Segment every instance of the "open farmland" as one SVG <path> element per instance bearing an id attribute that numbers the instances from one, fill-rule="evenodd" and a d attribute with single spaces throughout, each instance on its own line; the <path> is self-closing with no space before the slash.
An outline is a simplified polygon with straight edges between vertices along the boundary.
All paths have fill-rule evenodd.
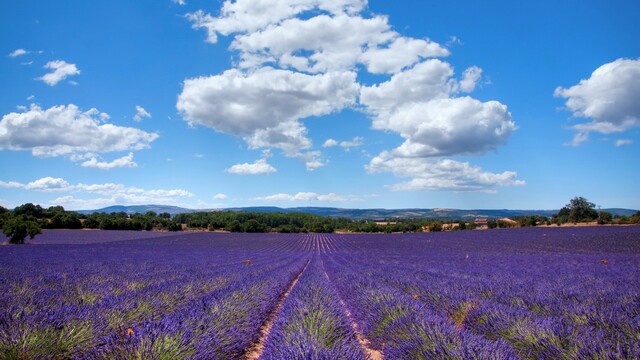
<path id="1" fill-rule="evenodd" d="M 47 231 L 34 239 L 35 245 L 0 246 L 0 359 L 29 359 L 33 358 L 128 359 L 382 359 L 640 359 L 640 226 L 628 227 L 526 228 L 499 230 L 379 235 L 178 233 L 79 231 Z"/>

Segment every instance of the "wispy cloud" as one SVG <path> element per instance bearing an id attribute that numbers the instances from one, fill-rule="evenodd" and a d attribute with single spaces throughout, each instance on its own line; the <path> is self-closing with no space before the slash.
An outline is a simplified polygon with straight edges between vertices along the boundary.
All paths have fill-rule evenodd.
<path id="1" fill-rule="evenodd" d="M 76 66 L 75 64 L 71 64 L 61 60 L 55 60 L 47 63 L 43 68 L 53 70 L 52 72 L 48 73 L 37 79 L 42 81 L 51 86 L 55 86 L 57 84 L 61 81 L 71 76 L 80 74 L 80 70 Z"/>
<path id="2" fill-rule="evenodd" d="M 8 54 L 8 56 L 13 58 L 24 55 L 28 53 L 25 49 L 20 48 L 18 49 L 17 49 Z"/>
<path id="3" fill-rule="evenodd" d="M 136 105 L 135 107 L 136 109 L 136 113 L 133 117 L 133 118 L 136 122 L 140 122 L 141 121 L 145 118 L 150 118 L 152 117 L 151 113 L 150 113 L 141 106 L 140 105 Z"/>

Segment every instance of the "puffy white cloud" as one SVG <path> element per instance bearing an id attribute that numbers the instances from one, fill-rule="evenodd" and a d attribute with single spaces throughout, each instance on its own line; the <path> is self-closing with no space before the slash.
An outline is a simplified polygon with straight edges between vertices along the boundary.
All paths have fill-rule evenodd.
<path id="1" fill-rule="evenodd" d="M 24 186 L 24 184 L 18 182 L 12 181 L 7 182 L 5 181 L 0 181 L 0 187 L 7 188 L 23 188 Z"/>
<path id="2" fill-rule="evenodd" d="M 69 189 L 70 185 L 65 179 L 59 178 L 46 177 L 34 181 L 29 183 L 25 185 L 25 189 L 29 190 L 40 191 L 64 191 Z"/>
<path id="3" fill-rule="evenodd" d="M 0 181 L 0 187 L 11 188 L 15 188 L 36 191 L 45 192 L 49 192 L 66 191 L 70 189 L 70 185 L 65 179 L 49 177 L 45 177 L 25 184 L 13 181 L 6 182 L 4 181 Z"/>
<path id="4" fill-rule="evenodd" d="M 17 150 L 31 150 L 34 156 L 51 156 L 70 155 L 91 152 L 101 153 L 119 151 L 147 149 L 151 142 L 157 139 L 158 135 L 133 128 L 118 126 L 103 122 L 109 116 L 94 109 L 83 112 L 76 106 L 71 104 L 67 106 L 62 105 L 52 107 L 46 110 L 34 105 L 26 112 L 5 114 L 0 122 L 0 149 Z"/>
<path id="5" fill-rule="evenodd" d="M 74 197 L 73 195 L 66 195 L 54 199 L 50 202 L 51 205 L 62 206 L 68 210 L 93 210 L 103 208 L 114 205 L 122 205 L 116 202 L 117 200 L 113 198 L 93 198 L 89 199 L 81 198 Z"/>
<path id="6" fill-rule="evenodd" d="M 261 64 L 255 61 L 260 58 L 265 62 L 271 62 L 275 60 L 283 67 L 290 67 L 298 70 L 316 73 L 320 72 L 349 70 L 357 63 L 363 52 L 363 48 L 373 47 L 391 40 L 398 34 L 389 30 L 386 18 L 379 16 L 368 19 L 357 16 L 340 15 L 336 16 L 319 15 L 309 19 L 300 19 L 296 18 L 285 20 L 281 24 L 267 27 L 263 30 L 237 36 L 232 45 L 232 49 L 241 51 L 244 62 L 240 65 L 247 67 L 254 67 Z M 300 55 L 301 51 L 311 52 L 306 56 Z"/>
<path id="7" fill-rule="evenodd" d="M 369 72 L 377 74 L 388 73 L 396 73 L 408 66 L 418 63 L 420 59 L 431 57 L 441 57 L 449 55 L 449 51 L 445 48 L 436 43 L 426 39 L 415 39 L 403 37 L 398 37 L 386 47 L 376 47 L 369 49 L 363 53 L 360 59 L 366 65 Z"/>
<path id="8" fill-rule="evenodd" d="M 274 128 L 280 124 L 312 116 L 322 116 L 341 109 L 354 103 L 358 92 L 358 86 L 355 82 L 355 72 L 330 73 L 319 75 L 309 75 L 270 68 L 264 68 L 252 73 L 245 73 L 234 69 L 226 71 L 220 75 L 190 79 L 185 80 L 183 90 L 178 99 L 177 107 L 189 124 L 198 124 L 213 128 L 217 131 L 240 136 L 251 136 L 256 130 Z"/>
<path id="9" fill-rule="evenodd" d="M 452 77 L 454 73 L 452 65 L 437 59 L 430 59 L 416 65 L 412 68 L 394 75 L 388 81 L 371 86 L 361 88 L 360 103 L 366 107 L 368 111 L 378 116 L 390 113 L 398 107 L 409 103 L 422 102 L 434 99 L 448 98 L 457 89 L 457 83 Z M 374 117 L 374 127 L 376 120 Z"/>
<path id="10" fill-rule="evenodd" d="M 227 195 L 222 193 L 219 193 L 215 195 L 214 194 L 213 199 L 218 200 L 223 200 L 227 198 Z"/>
<path id="11" fill-rule="evenodd" d="M 339 142 L 335 140 L 330 138 L 325 141 L 322 146 L 325 147 L 334 147 L 339 145 Z"/>
<path id="12" fill-rule="evenodd" d="M 355 73 L 347 72 L 310 75 L 269 68 L 264 68 L 255 72 L 245 73 L 235 69 L 226 71 L 220 75 L 185 80 L 183 90 L 178 99 L 177 108 L 188 122 L 193 125 L 203 125 L 220 132 L 244 138 L 250 148 L 280 148 L 288 157 L 310 157 L 302 151 L 311 147 L 311 142 L 307 135 L 307 130 L 299 120 L 314 116 L 322 116 L 342 109 L 355 103 L 359 88 L 355 81 Z"/>
<path id="13" fill-rule="evenodd" d="M 229 173 L 233 174 L 244 175 L 255 175 L 268 174 L 272 173 L 277 172 L 277 169 L 271 165 L 267 163 L 266 159 L 263 158 L 258 160 L 253 163 L 247 163 L 237 164 L 225 170 Z"/>
<path id="14" fill-rule="evenodd" d="M 140 105 L 136 105 L 135 107 L 136 109 L 136 113 L 133 117 L 134 120 L 138 122 L 142 121 L 145 118 L 150 118 L 153 116 L 141 106 Z"/>
<path id="15" fill-rule="evenodd" d="M 472 66 L 464 71 L 462 80 L 460 82 L 460 90 L 468 93 L 472 92 L 475 88 L 477 83 L 481 77 L 482 69 L 476 66 Z"/>
<path id="16" fill-rule="evenodd" d="M 386 16 L 365 13 L 367 0 L 266 0 L 225 1 L 219 14 L 214 16 L 201 11 L 188 15 L 195 28 L 206 28 L 209 42 L 216 42 L 219 36 L 234 35 L 230 48 L 237 56 L 236 68 L 217 75 L 186 80 L 177 107 L 188 123 L 205 125 L 217 131 L 242 137 L 251 148 L 279 148 L 288 156 L 302 159 L 310 171 L 326 164 L 319 151 L 314 151 L 302 119 L 322 116 L 352 106 L 371 115 L 374 129 L 397 133 L 406 140 L 399 148 L 388 152 L 389 161 L 394 158 L 430 158 L 468 154 L 481 154 L 504 144 L 516 127 L 506 106 L 496 101 L 481 102 L 470 97 L 460 97 L 459 93 L 469 93 L 475 90 L 483 71 L 477 66 L 468 67 L 458 79 L 451 64 L 435 58 L 449 56 L 448 49 L 426 38 L 419 39 L 402 36 L 391 27 Z M 365 71 L 374 74 L 392 74 L 388 81 L 368 86 L 358 84 L 356 74 Z M 327 140 L 322 147 L 340 146 L 347 150 L 362 145 L 361 137 L 349 141 Z M 471 172 L 468 163 L 466 167 L 449 167 L 453 170 Z M 454 36 L 450 44 L 461 42 Z"/>
<path id="17" fill-rule="evenodd" d="M 270 202 L 334 202 L 357 201 L 362 201 L 364 197 L 353 195 L 338 195 L 334 193 L 324 194 L 318 194 L 314 192 L 299 192 L 295 194 L 280 193 L 261 197 L 254 198 L 251 200 Z"/>
<path id="18" fill-rule="evenodd" d="M 394 151 L 394 156 L 414 157 L 449 156 L 463 154 L 481 154 L 493 149 L 505 142 L 516 127 L 505 105 L 495 101 L 484 102 L 468 97 L 439 99 L 411 104 L 401 107 L 388 116 L 379 118 L 374 121 L 374 129 L 398 132 L 406 141 Z"/>
<path id="19" fill-rule="evenodd" d="M 120 184 L 111 183 L 97 184 L 72 184 L 61 178 L 46 177 L 27 183 L 21 183 L 13 181 L 6 182 L 0 180 L 0 187 L 17 188 L 31 191 L 46 192 L 66 192 L 71 194 L 62 196 L 51 201 L 51 205 L 61 205 L 66 208 L 75 209 L 93 209 L 116 204 L 124 205 L 143 204 L 177 204 L 183 199 L 190 198 L 194 196 L 191 192 L 181 189 L 153 189 L 149 190 L 135 187 L 131 187 Z M 98 198 L 87 198 L 93 194 L 98 194 L 102 196 Z"/>
<path id="20" fill-rule="evenodd" d="M 17 49 L 8 54 L 8 56 L 13 58 L 24 55 L 28 53 L 25 49 L 20 48 L 18 49 Z"/>
<path id="21" fill-rule="evenodd" d="M 571 111 L 576 118 L 589 118 L 592 122 L 576 124 L 572 128 L 577 132 L 571 144 L 577 145 L 587 140 L 589 133 L 594 132 L 606 134 L 626 131 L 632 128 L 640 126 L 640 102 L 637 97 L 640 92 L 640 59 L 619 59 L 609 63 L 602 65 L 592 73 L 590 78 L 581 80 L 578 84 L 568 88 L 558 87 L 555 91 L 554 96 L 567 99 L 565 104 L 567 109 Z"/>
<path id="22" fill-rule="evenodd" d="M 372 159 L 370 163 L 366 168 L 368 172 L 373 173 L 390 172 L 400 178 L 410 178 L 410 180 L 389 186 L 393 191 L 402 191 L 425 190 L 430 191 L 441 190 L 485 192 L 495 192 L 496 187 L 507 186 L 518 186 L 525 185 L 524 181 L 516 179 L 517 173 L 510 171 L 499 173 L 486 172 L 481 169 L 466 162 L 460 162 L 449 159 L 404 158 L 394 157 L 389 152 L 384 152 L 378 156 Z"/>
<path id="23" fill-rule="evenodd" d="M 207 30 L 209 42 L 216 43 L 218 34 L 227 35 L 235 33 L 253 32 L 264 28 L 272 24 L 277 24 L 286 19 L 291 18 L 301 13 L 316 9 L 334 14 L 347 13 L 355 13 L 363 9 L 367 5 L 367 0 L 247 0 L 238 0 L 234 1 L 226 0 L 223 5 L 219 15 L 215 17 L 200 10 L 187 16 L 193 23 L 193 28 L 203 28 Z"/>
<path id="24" fill-rule="evenodd" d="M 67 78 L 67 77 L 80 74 L 80 70 L 76 66 L 75 64 L 69 64 L 64 61 L 60 60 L 55 60 L 47 63 L 43 68 L 49 69 L 54 71 L 48 73 L 37 79 L 43 81 L 47 84 L 51 86 L 55 86 L 59 82 Z"/>
<path id="25" fill-rule="evenodd" d="M 334 147 L 338 146 L 342 147 L 345 151 L 350 151 L 350 149 L 362 146 L 364 143 L 364 138 L 360 137 L 354 137 L 352 140 L 348 141 L 341 141 L 339 142 L 333 139 L 328 139 L 324 142 L 322 146 L 327 148 L 330 147 Z"/>
<path id="26" fill-rule="evenodd" d="M 175 3 L 182 6 L 186 5 L 186 1 L 184 0 L 171 0 Z"/>
<path id="27" fill-rule="evenodd" d="M 129 154 L 120 158 L 114 160 L 110 162 L 104 162 L 98 161 L 96 157 L 92 157 L 88 160 L 84 162 L 80 165 L 84 167 L 95 168 L 106 170 L 115 168 L 128 167 L 132 168 L 138 166 L 134 159 L 133 153 L 129 153 Z"/>

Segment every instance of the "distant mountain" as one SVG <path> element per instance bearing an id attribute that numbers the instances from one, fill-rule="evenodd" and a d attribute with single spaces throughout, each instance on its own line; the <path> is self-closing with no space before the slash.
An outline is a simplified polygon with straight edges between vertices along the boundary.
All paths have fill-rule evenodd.
<path id="1" fill-rule="evenodd" d="M 128 214 L 132 214 L 137 213 L 143 214 L 149 211 L 153 211 L 158 214 L 166 212 L 172 215 L 172 216 L 181 213 L 190 213 L 202 210 L 196 210 L 173 206 L 163 205 L 145 205 L 125 206 L 117 205 L 95 210 L 80 210 L 76 212 L 84 214 L 97 213 L 101 213 L 124 212 Z"/>
<path id="2" fill-rule="evenodd" d="M 108 213 L 115 212 L 124 212 L 129 214 L 153 211 L 159 214 L 165 212 L 175 215 L 181 213 L 189 213 L 201 211 L 221 211 L 270 212 L 292 213 L 297 212 L 332 217 L 344 217 L 356 220 L 378 220 L 398 218 L 430 218 L 447 220 L 448 219 L 473 219 L 477 217 L 486 217 L 492 219 L 496 219 L 508 217 L 538 215 L 550 217 L 559 210 L 535 210 L 481 209 L 468 210 L 441 208 L 427 209 L 414 208 L 402 209 L 352 209 L 325 207 L 297 207 L 291 208 L 269 207 L 243 207 L 220 209 L 190 209 L 173 206 L 157 205 L 138 205 L 136 206 L 112 206 L 96 210 L 82 210 L 77 212 L 85 214 L 100 212 Z M 601 209 L 616 215 L 629 216 L 635 214 L 637 210 L 614 208 L 610 209 Z"/>

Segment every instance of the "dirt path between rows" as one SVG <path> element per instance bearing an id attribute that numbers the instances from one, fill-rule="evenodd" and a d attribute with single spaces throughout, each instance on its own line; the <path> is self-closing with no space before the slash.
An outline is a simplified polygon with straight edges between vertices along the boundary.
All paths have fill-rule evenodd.
<path id="1" fill-rule="evenodd" d="M 259 332 L 260 336 L 258 340 L 250 346 L 245 354 L 244 353 L 243 359 L 248 360 L 255 360 L 259 359 L 263 352 L 267 340 L 272 328 L 273 324 L 276 319 L 278 314 L 286 299 L 308 266 L 311 260 L 311 258 L 307 260 L 305 265 L 298 275 L 294 278 L 285 292 L 280 298 L 262 326 L 260 327 Z"/>
<path id="2" fill-rule="evenodd" d="M 381 351 L 374 349 L 370 347 L 370 342 L 364 335 L 360 330 L 358 325 L 348 307 L 338 293 L 338 299 L 348 319 L 355 334 L 357 340 L 367 356 L 371 360 L 383 360 L 384 357 Z M 330 283 L 331 280 L 328 274 L 324 268 L 324 262 L 322 262 L 323 271 L 325 276 Z"/>

